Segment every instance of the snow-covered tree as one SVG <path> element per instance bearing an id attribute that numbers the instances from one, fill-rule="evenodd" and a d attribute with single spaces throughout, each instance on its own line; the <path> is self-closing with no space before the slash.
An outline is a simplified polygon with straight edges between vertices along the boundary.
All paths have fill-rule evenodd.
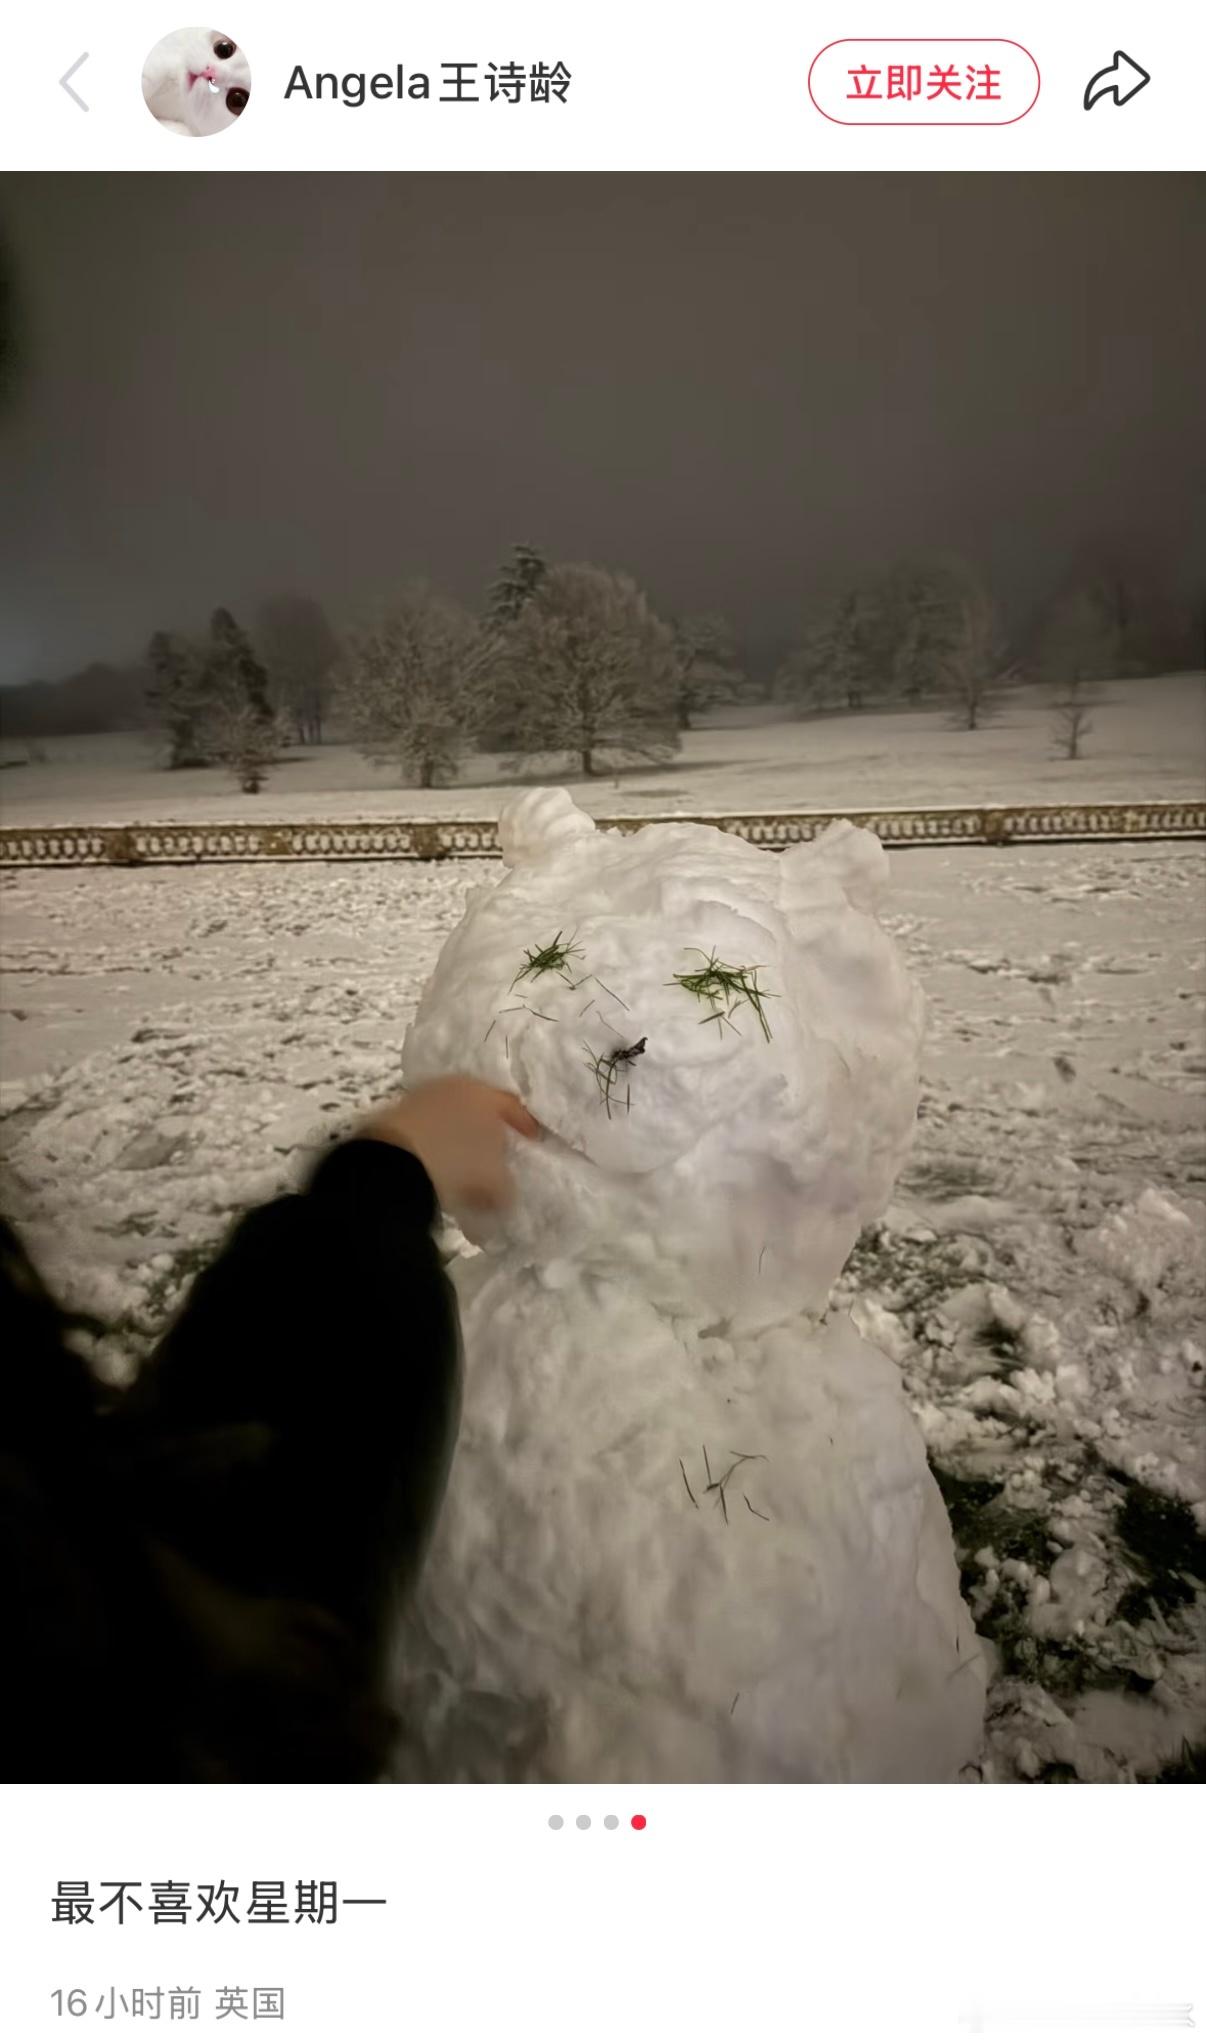
<path id="1" fill-rule="evenodd" d="M 733 631 L 726 619 L 716 613 L 699 613 L 678 619 L 672 628 L 679 669 L 675 694 L 678 729 L 690 729 L 692 717 L 720 702 L 731 702 L 740 692 L 743 682 Z"/>
<path id="2" fill-rule="evenodd" d="M 808 618 L 798 643 L 781 666 L 775 691 L 800 713 L 837 707 L 862 708 L 872 688 L 872 607 L 867 589 L 857 585 L 843 592 Z"/>
<path id="3" fill-rule="evenodd" d="M 415 585 L 406 590 L 377 625 L 351 633 L 339 670 L 338 696 L 341 712 L 356 742 L 367 756 L 393 763 L 425 788 L 435 787 L 438 777 L 453 778 L 488 712 L 487 671 L 480 628 L 466 609 L 423 585 Z"/>
<path id="4" fill-rule="evenodd" d="M 265 720 L 249 702 L 234 692 L 224 690 L 220 698 L 211 704 L 207 714 L 207 742 L 213 759 L 227 766 L 235 775 L 242 793 L 255 794 L 261 792 L 278 752 L 282 735 L 274 719 Z"/>
<path id="5" fill-rule="evenodd" d="M 514 751 L 518 735 L 513 702 L 518 687 L 507 661 L 507 633 L 548 572 L 548 561 L 538 548 L 517 542 L 499 569 L 488 592 L 481 652 L 483 669 L 492 681 L 491 708 L 479 717 L 476 738 L 482 750 L 503 753 Z"/>
<path id="6" fill-rule="evenodd" d="M 269 695 L 267 672 L 256 654 L 249 637 L 227 609 L 219 608 L 213 613 L 205 662 L 206 709 L 204 726 L 208 753 L 234 770 L 244 793 L 260 792 L 282 737 Z"/>
<path id="7" fill-rule="evenodd" d="M 277 711 L 289 724 L 298 744 L 320 744 L 334 667 L 339 648 L 323 608 L 315 599 L 294 594 L 283 594 L 267 600 L 258 611 L 255 639 L 268 671 L 270 686 Z"/>
<path id="8" fill-rule="evenodd" d="M 208 764 L 211 756 L 205 729 L 207 705 L 207 676 L 205 659 L 199 647 L 178 634 L 158 630 L 149 641 L 147 656 L 152 675 L 145 694 L 152 727 L 162 735 L 169 768 L 178 769 Z"/>
<path id="9" fill-rule="evenodd" d="M 506 632 L 503 659 L 515 753 L 526 757 L 574 753 L 585 776 L 595 772 L 599 754 L 608 753 L 613 766 L 636 757 L 664 759 L 676 749 L 678 663 L 672 630 L 654 614 L 646 598 L 631 578 L 588 563 L 551 566 Z"/>
<path id="10" fill-rule="evenodd" d="M 972 575 L 960 561 L 924 560 L 902 562 L 886 581 L 883 605 L 888 627 L 887 666 L 890 693 L 902 701 L 914 706 L 943 692 L 946 663 L 959 644 L 964 603 Z"/>
<path id="11" fill-rule="evenodd" d="M 548 571 L 548 565 L 540 550 L 520 542 L 512 546 L 510 558 L 503 563 L 491 587 L 488 606 L 488 622 L 495 627 L 504 627 L 513 623 Z"/>
<path id="12" fill-rule="evenodd" d="M 237 622 L 229 610 L 219 606 L 211 616 L 208 668 L 212 685 L 233 689 L 259 719 L 268 724 L 273 717 L 266 669 L 257 656 L 249 636 Z"/>
<path id="13" fill-rule="evenodd" d="M 956 558 L 936 557 L 904 560 L 886 571 L 850 584 L 815 609 L 776 677 L 775 694 L 801 712 L 838 708 L 859 709 L 892 700 L 914 705 L 951 691 L 951 661 L 961 664 L 968 641 L 968 616 L 974 613 L 983 591 L 974 570 Z"/>

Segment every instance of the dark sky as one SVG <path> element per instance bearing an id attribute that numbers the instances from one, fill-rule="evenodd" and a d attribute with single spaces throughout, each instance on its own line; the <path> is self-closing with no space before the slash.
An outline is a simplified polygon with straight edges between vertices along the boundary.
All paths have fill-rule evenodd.
<path id="1" fill-rule="evenodd" d="M 1181 579 L 1206 559 L 1202 341 L 1206 326 L 1206 180 L 1166 175 L 222 176 L 13 176 L 0 181 L 0 236 L 8 257 L 15 350 L 0 433 L 0 682 L 55 675 L 95 658 L 129 658 L 155 627 L 195 628 L 218 602 L 249 613 L 260 596 L 287 587 L 318 594 L 338 621 L 360 614 L 417 573 L 474 600 L 512 539 L 630 569 L 666 612 L 714 607 L 730 614 L 755 659 L 789 635 L 807 599 L 841 576 L 922 547 L 958 550 L 981 563 L 1014 619 L 1063 577 L 1072 553 L 1096 540 L 1136 534 Z"/>

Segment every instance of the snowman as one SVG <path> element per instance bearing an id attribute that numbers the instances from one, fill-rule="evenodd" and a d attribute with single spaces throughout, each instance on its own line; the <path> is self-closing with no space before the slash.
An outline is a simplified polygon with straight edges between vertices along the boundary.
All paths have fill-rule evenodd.
<path id="1" fill-rule="evenodd" d="M 815 840 L 773 855 L 717 828 L 684 822 L 600 831 L 563 790 L 539 789 L 512 801 L 499 822 L 505 878 L 474 890 L 425 990 L 403 1048 L 407 1084 L 461 1071 L 517 1092 L 542 1125 L 537 1141 L 513 1138 L 517 1198 L 503 1214 L 453 1213 L 470 1246 L 452 1265 L 465 1345 L 465 1409 L 449 1489 L 418 1593 L 398 1631 L 394 1693 L 404 1727 L 394 1770 L 407 1781 L 935 1781 L 953 1779 L 978 1752 L 984 1703 L 984 1657 L 960 1593 L 950 1528 L 895 1366 L 827 1302 L 861 1228 L 883 1211 L 911 1140 L 917 1105 L 923 1001 L 877 916 L 888 860 L 875 835 L 838 821 Z"/>

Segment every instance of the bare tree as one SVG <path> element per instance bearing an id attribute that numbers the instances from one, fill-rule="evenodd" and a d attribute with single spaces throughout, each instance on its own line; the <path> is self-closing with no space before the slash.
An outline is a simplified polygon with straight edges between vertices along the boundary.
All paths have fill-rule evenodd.
<path id="1" fill-rule="evenodd" d="M 1040 629 L 1034 662 L 1036 674 L 1053 691 L 1052 733 L 1064 758 L 1074 760 L 1080 758 L 1082 741 L 1092 728 L 1090 711 L 1101 699 L 1093 684 L 1117 670 L 1126 618 L 1119 616 L 1117 590 L 1100 582 L 1067 590 L 1051 607 Z"/>
<path id="2" fill-rule="evenodd" d="M 283 593 L 263 603 L 256 620 L 256 639 L 267 669 L 276 711 L 288 719 L 298 744 L 321 744 L 332 673 L 340 649 L 321 605 L 313 598 Z"/>
<path id="3" fill-rule="evenodd" d="M 611 754 L 613 766 L 636 757 L 666 759 L 677 746 L 676 703 L 679 668 L 672 630 L 655 616 L 642 592 L 630 578 L 590 564 L 552 566 L 506 631 L 499 659 L 509 698 L 515 752 L 522 757 L 574 753 L 585 776 L 594 774 L 599 753 Z"/>
<path id="4" fill-rule="evenodd" d="M 945 687 L 952 704 L 953 719 L 959 728 L 978 730 L 1000 711 L 1002 687 L 1014 676 L 1017 667 L 1005 665 L 1002 640 L 994 601 L 979 579 L 969 574 L 954 621 L 952 641 L 943 661 Z"/>
<path id="5" fill-rule="evenodd" d="M 367 756 L 392 762 L 426 789 L 436 786 L 437 777 L 454 778 L 488 708 L 487 676 L 480 630 L 472 616 L 458 604 L 419 584 L 406 590 L 377 626 L 351 633 L 340 667 L 338 689 L 340 708 L 358 745 Z"/>
<path id="6" fill-rule="evenodd" d="M 1070 760 L 1077 760 L 1081 755 L 1081 741 L 1092 729 L 1089 704 L 1082 696 L 1082 684 L 1075 682 L 1069 684 L 1069 692 L 1054 705 L 1052 734 L 1060 745 L 1062 756 Z"/>

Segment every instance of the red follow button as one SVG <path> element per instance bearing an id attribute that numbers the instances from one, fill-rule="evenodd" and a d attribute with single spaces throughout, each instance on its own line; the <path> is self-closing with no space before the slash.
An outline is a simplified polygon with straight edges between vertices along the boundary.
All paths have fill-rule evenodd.
<path id="1" fill-rule="evenodd" d="M 813 59 L 808 78 L 809 92 L 819 112 L 831 121 L 847 125 L 957 126 L 1010 124 L 1023 118 L 1036 103 L 1041 85 L 1036 59 L 1021 45 L 1011 40 L 956 38 L 851 38 L 830 43 Z"/>

